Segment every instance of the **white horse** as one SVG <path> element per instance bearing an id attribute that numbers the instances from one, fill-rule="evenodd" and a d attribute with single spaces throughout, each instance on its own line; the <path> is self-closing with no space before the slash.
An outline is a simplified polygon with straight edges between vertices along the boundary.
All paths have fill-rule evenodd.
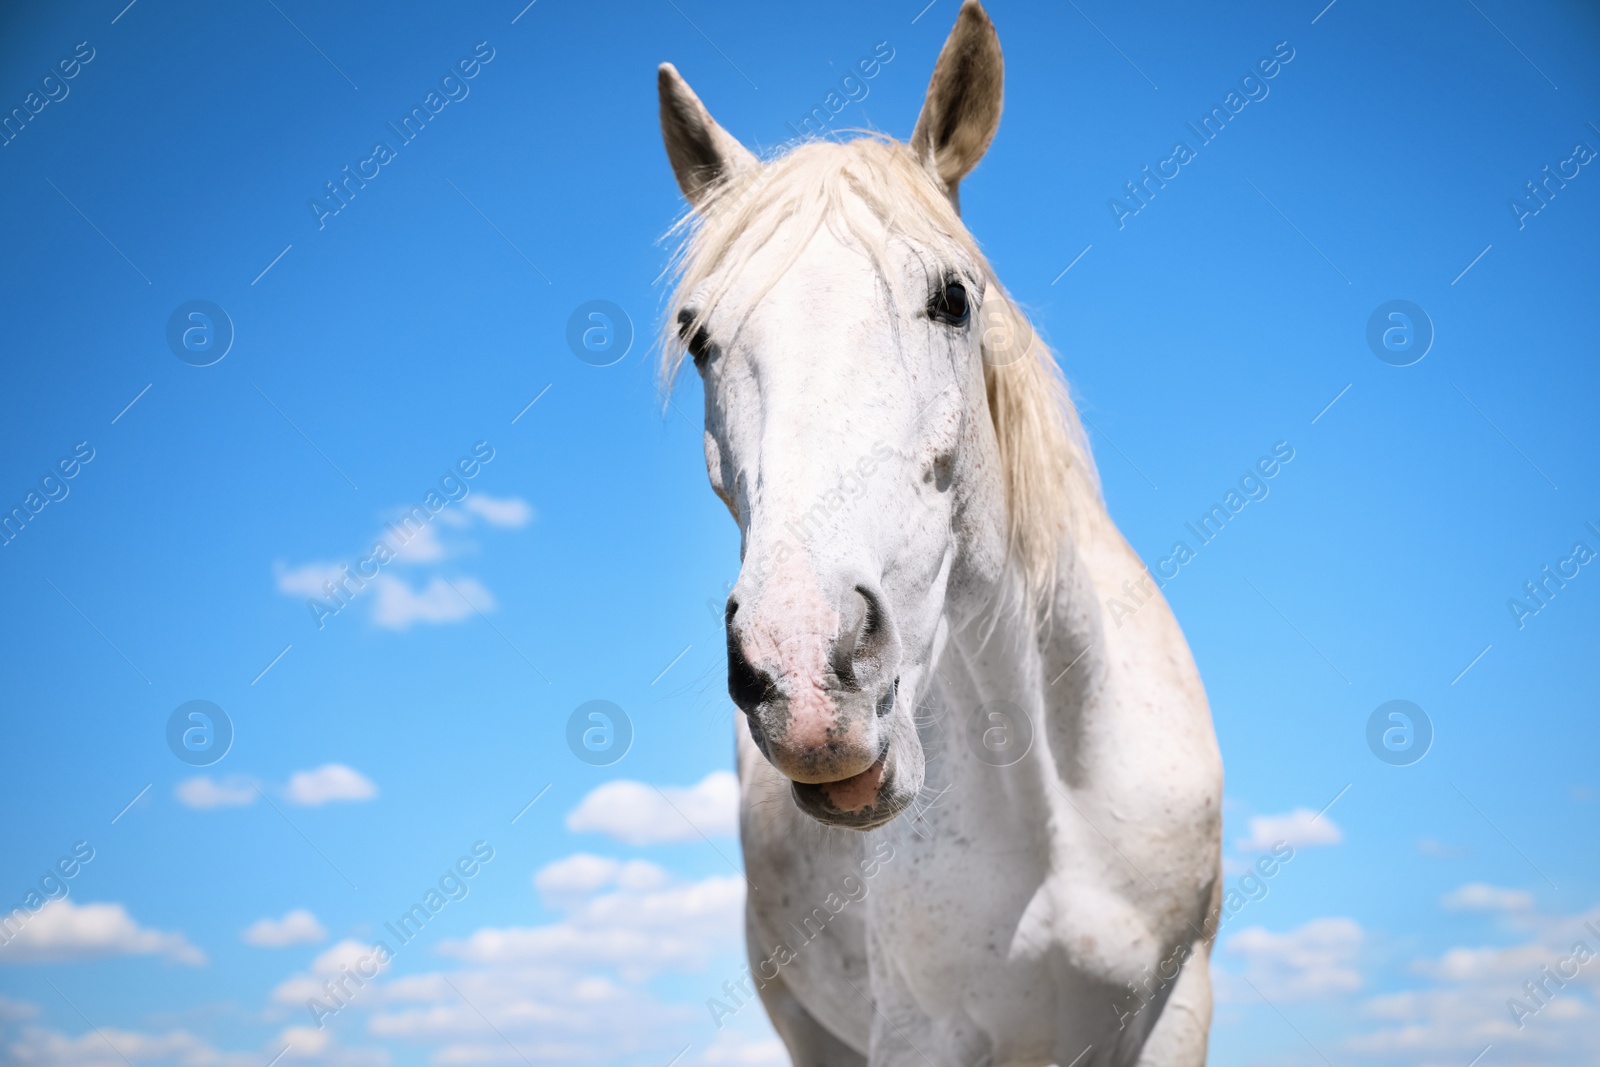
<path id="1" fill-rule="evenodd" d="M 1212 1008 L 1207 966 L 1219 892 L 1221 766 L 1204 691 L 1178 624 L 1105 510 L 1087 449 L 1052 356 L 1033 336 L 959 218 L 957 186 L 990 144 L 1001 112 L 1002 58 L 993 26 L 976 0 L 967 0 L 941 53 L 909 144 L 883 138 L 807 143 L 763 163 L 718 125 L 670 64 L 658 72 L 666 152 L 689 205 L 665 362 L 668 383 L 686 348 L 704 383 L 708 478 L 742 532 L 742 569 L 726 608 L 730 693 L 749 727 L 738 731 L 742 837 L 748 877 L 746 994 L 758 993 L 796 1065 L 1202 1065 Z M 1140 610 L 1114 622 L 1102 605 L 1131 595 Z"/>

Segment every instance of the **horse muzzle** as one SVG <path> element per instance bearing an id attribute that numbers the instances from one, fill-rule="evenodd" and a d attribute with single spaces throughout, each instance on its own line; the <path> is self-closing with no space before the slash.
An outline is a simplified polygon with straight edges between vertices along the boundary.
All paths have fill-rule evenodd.
<path id="1" fill-rule="evenodd" d="M 793 585 L 737 589 L 727 608 L 727 642 L 730 698 L 744 711 L 754 742 L 772 765 L 791 780 L 797 805 L 821 822 L 864 829 L 883 824 L 906 805 L 901 798 L 908 735 L 915 753 L 920 784 L 920 745 L 901 701 L 899 671 L 902 654 L 896 628 L 883 598 L 873 584 L 857 576 L 829 583 L 837 592 L 827 596 L 808 582 L 800 596 Z"/>
<path id="2" fill-rule="evenodd" d="M 886 732 L 879 757 L 865 770 L 844 779 L 821 783 L 791 782 L 791 792 L 799 809 L 823 824 L 864 831 L 886 824 L 907 807 L 920 788 L 922 752 L 912 733 L 913 752 L 904 751 L 908 746 L 898 742 L 903 735 L 893 730 Z M 901 767 L 912 761 L 918 773 L 911 775 L 901 774 Z M 907 777 L 916 779 L 918 786 L 907 789 Z"/>

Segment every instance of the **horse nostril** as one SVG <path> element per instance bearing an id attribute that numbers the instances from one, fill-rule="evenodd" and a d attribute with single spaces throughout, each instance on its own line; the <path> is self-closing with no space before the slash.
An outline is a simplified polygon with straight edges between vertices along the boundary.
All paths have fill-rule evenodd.
<path id="1" fill-rule="evenodd" d="M 899 680 L 898 676 L 891 684 L 885 694 L 879 701 L 875 711 L 880 719 L 889 716 L 894 709 L 898 688 Z"/>
<path id="2" fill-rule="evenodd" d="M 728 608 L 727 647 L 728 669 L 728 691 L 733 702 L 747 714 L 753 714 L 755 710 L 770 694 L 773 687 L 772 679 L 752 665 L 747 658 L 731 624 L 738 606 L 731 600 Z"/>
<path id="3" fill-rule="evenodd" d="M 857 585 L 842 611 L 840 635 L 831 654 L 831 664 L 841 684 L 848 690 L 855 691 L 870 687 L 889 667 L 887 660 L 894 646 L 894 638 L 886 610 L 877 595 L 865 586 Z"/>

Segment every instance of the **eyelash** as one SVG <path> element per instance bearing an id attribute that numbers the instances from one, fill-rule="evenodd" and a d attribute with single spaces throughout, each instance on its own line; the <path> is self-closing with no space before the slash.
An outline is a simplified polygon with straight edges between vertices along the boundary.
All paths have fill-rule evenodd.
<path id="1" fill-rule="evenodd" d="M 679 332 L 687 350 L 697 367 L 703 366 L 710 353 L 710 340 L 704 326 L 700 326 L 692 336 L 683 336 L 694 324 L 696 315 L 692 312 L 686 309 L 680 312 L 677 319 Z"/>
<path id="2" fill-rule="evenodd" d="M 965 286 L 960 280 L 952 277 L 945 280 L 939 289 L 931 296 L 927 310 L 930 318 L 946 325 L 957 327 L 965 327 L 970 320 L 971 308 L 970 300 Z"/>

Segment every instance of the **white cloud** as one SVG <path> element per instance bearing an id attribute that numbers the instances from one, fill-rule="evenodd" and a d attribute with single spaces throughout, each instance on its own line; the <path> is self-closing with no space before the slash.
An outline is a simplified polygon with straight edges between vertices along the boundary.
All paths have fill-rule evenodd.
<path id="1" fill-rule="evenodd" d="M 327 598 L 324 583 L 338 581 L 343 575 L 340 563 L 314 562 L 290 568 L 280 561 L 275 563 L 276 586 L 280 593 L 287 595 L 320 598 Z"/>
<path id="2" fill-rule="evenodd" d="M 13 1000 L 0 994 L 0 1021 L 12 1021 L 37 1017 L 39 1013 L 39 1007 L 32 1003 Z"/>
<path id="3" fill-rule="evenodd" d="M 377 788 L 369 779 L 344 764 L 331 763 L 318 768 L 294 773 L 285 787 L 286 796 L 292 802 L 313 807 L 336 800 L 358 801 L 370 799 L 377 794 Z M 199 809 L 250 805 L 257 799 L 258 789 L 253 779 L 237 775 L 218 780 L 203 775 L 184 780 L 174 789 L 178 799 L 188 807 Z"/>
<path id="4" fill-rule="evenodd" d="M 534 514 L 532 507 L 526 501 L 516 497 L 496 498 L 482 493 L 468 497 L 463 503 L 463 507 L 492 525 L 517 528 L 527 525 L 532 519 Z"/>
<path id="5" fill-rule="evenodd" d="M 1321 918 L 1284 933 L 1275 933 L 1259 926 L 1246 928 L 1226 939 L 1224 954 L 1244 960 L 1244 977 L 1275 1000 L 1307 1000 L 1354 992 L 1362 987 L 1362 979 L 1354 964 L 1365 940 L 1361 926 L 1350 918 Z M 1254 998 L 1254 992 L 1244 993 L 1231 981 L 1235 976 L 1227 974 L 1221 991 L 1225 999 Z"/>
<path id="6" fill-rule="evenodd" d="M 1505 997 L 1482 999 L 1463 997 L 1459 991 L 1425 990 L 1394 993 L 1372 998 L 1362 1007 L 1365 1015 L 1390 1021 L 1394 1026 L 1349 1037 L 1345 1045 L 1355 1052 L 1385 1057 L 1427 1058 L 1452 1056 L 1464 1065 L 1487 1045 L 1497 1045 L 1502 1056 L 1507 1052 L 1507 1043 L 1519 1035 L 1504 1005 Z"/>
<path id="7" fill-rule="evenodd" d="M 394 557 L 396 561 L 412 565 L 439 561 L 445 558 L 448 554 L 444 545 L 439 539 L 438 528 L 430 524 L 409 530 L 408 538 L 401 544 L 398 538 L 388 538 L 388 543 L 397 546 Z"/>
<path id="8" fill-rule="evenodd" d="M 657 865 L 641 860 L 622 861 L 585 853 L 579 853 L 548 865 L 536 873 L 533 880 L 542 898 L 554 907 L 614 885 L 629 890 L 643 890 L 657 888 L 670 880 L 667 872 Z"/>
<path id="9" fill-rule="evenodd" d="M 323 987 L 326 981 L 344 978 L 345 999 L 360 999 L 371 1005 L 376 1003 L 378 995 L 367 989 L 373 979 L 387 969 L 390 961 L 370 943 L 345 938 L 314 957 L 307 972 L 296 973 L 283 981 L 273 990 L 272 997 L 275 1002 L 305 1010 L 309 999 L 316 998 L 330 1004 L 328 991 Z M 314 1017 L 307 1011 L 306 1020 Z"/>
<path id="10" fill-rule="evenodd" d="M 615 968 L 632 981 L 667 968 L 697 970 L 715 954 L 737 949 L 743 927 L 744 878 L 736 874 L 685 883 L 634 889 L 618 888 L 580 903 L 562 922 L 538 927 L 481 928 L 466 939 L 441 942 L 439 953 L 471 963 L 505 966 L 547 966 L 567 964 L 603 964 Z"/>
<path id="11" fill-rule="evenodd" d="M 464 621 L 479 611 L 487 613 L 496 609 L 494 595 L 475 578 L 461 577 L 451 582 L 435 572 L 419 587 L 389 571 L 364 578 L 362 569 L 371 574 L 373 555 L 370 548 L 344 562 L 315 561 L 292 567 L 281 561 L 274 563 L 276 587 L 285 595 L 313 599 L 327 608 L 335 606 L 328 589 L 340 604 L 366 605 L 372 621 L 382 629 L 405 630 L 418 621 L 439 624 Z M 444 540 L 444 527 L 463 530 L 478 522 L 509 528 L 526 526 L 536 516 L 529 502 L 517 497 L 497 498 L 479 492 L 429 517 L 425 508 L 408 507 L 391 511 L 392 519 L 373 541 L 385 547 L 379 554 L 390 564 L 424 568 L 437 564 L 471 545 Z M 415 517 L 420 510 L 427 521 Z"/>
<path id="12" fill-rule="evenodd" d="M 264 1061 L 261 1053 L 223 1052 L 185 1030 L 173 1030 L 160 1034 L 126 1030 L 111 1026 L 101 1026 L 74 1037 L 60 1032 L 37 1027 L 27 1027 L 5 1046 L 6 1062 L 21 1067 L 127 1067 L 128 1063 L 175 1064 L 179 1067 L 260 1067 Z"/>
<path id="13" fill-rule="evenodd" d="M 1378 995 L 1363 1004 L 1363 1014 L 1379 1022 L 1379 1028 L 1348 1038 L 1347 1048 L 1364 1055 L 1422 1063 L 1466 1064 L 1492 1043 L 1494 1060 L 1503 1064 L 1537 1064 L 1541 1067 L 1589 1067 L 1593 1062 L 1594 1038 L 1600 1019 L 1600 908 L 1579 916 L 1550 917 L 1519 907 L 1506 912 L 1507 924 L 1531 935 L 1530 939 L 1507 945 L 1452 947 L 1439 955 L 1411 961 L 1410 970 L 1431 980 L 1431 986 Z M 1486 900 L 1509 891 L 1497 890 L 1496 894 L 1465 893 L 1468 900 Z M 1526 992 L 1529 983 L 1544 983 L 1536 1000 Z M 1574 952 L 1581 942 L 1586 954 Z"/>
<path id="14" fill-rule="evenodd" d="M 378 790 L 374 783 L 358 772 L 343 764 L 331 763 L 311 770 L 296 772 L 291 776 L 286 789 L 288 799 L 294 803 L 309 806 L 316 806 L 335 801 L 363 801 L 376 797 Z"/>
<path id="15" fill-rule="evenodd" d="M 638 781 L 620 780 L 604 784 L 591 791 L 565 819 L 568 829 L 578 832 L 601 832 L 633 845 L 698 839 L 702 837 L 729 836 L 736 834 L 739 796 L 737 778 L 729 771 L 713 771 L 693 787 L 659 789 Z"/>
<path id="16" fill-rule="evenodd" d="M 430 1061 L 437 1064 L 474 1064 L 507 1060 L 507 1047 L 486 1034 L 480 1011 L 533 1064 L 557 1064 L 633 1062 L 661 1054 L 662 1063 L 691 1038 L 703 1050 L 713 1026 L 701 993 L 685 1003 L 663 1003 L 646 985 L 662 972 L 699 973 L 698 983 L 718 994 L 722 978 L 735 977 L 742 955 L 744 880 L 733 874 L 690 881 L 676 880 L 655 864 L 580 854 L 548 865 L 534 878 L 542 894 L 561 902 L 564 918 L 539 928 L 481 928 L 465 939 L 442 941 L 438 951 L 464 965 L 455 973 L 414 975 L 385 984 L 382 1007 L 370 1018 L 371 1034 L 436 1046 Z M 699 1052 L 679 1064 L 784 1063 L 771 1057 L 773 1035 L 760 1009 L 751 1005 L 711 1045 L 718 1052 Z M 721 960 L 727 971 L 706 972 L 713 960 Z"/>
<path id="17" fill-rule="evenodd" d="M 558 1065 L 656 1062 L 663 1064 L 694 1035 L 699 1046 L 712 1025 L 703 1006 L 665 1004 L 644 988 L 574 972 L 516 968 L 460 971 L 447 975 L 435 973 L 406 980 L 407 1002 L 394 1001 L 372 1015 L 368 1028 L 374 1036 L 435 1047 L 429 1062 L 440 1065 L 523 1063 Z"/>
<path id="18" fill-rule="evenodd" d="M 1530 892 L 1493 886 L 1485 883 L 1471 883 L 1462 886 L 1443 897 L 1441 902 L 1446 909 L 1456 911 L 1523 911 L 1532 908 L 1533 898 Z"/>
<path id="19" fill-rule="evenodd" d="M 1550 957 L 1549 951 L 1538 944 L 1524 944 L 1510 947 L 1451 948 L 1436 959 L 1416 960 L 1411 967 L 1414 971 L 1447 981 L 1458 982 L 1470 982 L 1495 978 L 1509 979 L 1518 975 L 1535 973 Z"/>
<path id="20" fill-rule="evenodd" d="M 325 1057 L 332 1045 L 333 1035 L 330 1029 L 307 1026 L 291 1026 L 284 1029 L 279 1033 L 277 1041 L 280 1047 L 289 1049 L 284 1059 L 319 1059 Z"/>
<path id="21" fill-rule="evenodd" d="M 241 936 L 246 943 L 259 947 L 276 948 L 299 944 L 315 944 L 327 939 L 327 931 L 310 911 L 303 909 L 295 909 L 288 912 L 279 920 L 264 918 L 257 921 L 243 931 Z"/>
<path id="22" fill-rule="evenodd" d="M 206 957 L 180 933 L 160 931 L 142 927 L 130 917 L 121 904 L 75 904 L 70 900 L 62 899 L 48 903 L 31 916 L 24 908 L 20 910 L 27 920 L 17 935 L 0 949 L 0 964 L 70 961 L 116 955 L 160 955 L 189 965 L 202 965 Z"/>
<path id="23" fill-rule="evenodd" d="M 248 777 L 235 775 L 219 781 L 203 775 L 183 780 L 175 789 L 175 795 L 186 806 L 197 809 L 249 805 L 254 803 L 258 794 L 254 782 Z"/>
<path id="24" fill-rule="evenodd" d="M 268 1013 L 290 1021 L 266 1059 L 292 1041 L 297 1048 L 278 1067 L 302 1057 L 340 1067 L 360 1051 L 328 1043 L 330 1031 L 352 1041 L 356 1032 L 403 1046 L 412 1058 L 442 1067 L 533 1063 L 542 1067 L 666 1061 L 691 1041 L 693 1046 L 677 1067 L 774 1067 L 787 1062 L 760 1006 L 750 1003 L 718 1031 L 704 1004 L 708 995 L 726 996 L 721 984 L 740 975 L 745 882 L 738 874 L 682 879 L 647 861 L 577 853 L 547 865 L 534 876 L 534 885 L 561 917 L 542 926 L 478 929 L 467 937 L 437 944 L 454 969 L 378 977 L 355 987 L 346 1007 L 324 1030 L 313 1030 L 306 999 L 326 996 L 323 985 L 376 960 L 371 945 L 349 939 L 333 946 L 275 988 Z M 662 975 L 693 978 L 661 984 L 686 990 L 670 1001 L 655 990 Z M 426 950 L 400 947 L 396 956 Z"/>
<path id="25" fill-rule="evenodd" d="M 1235 847 L 1242 851 L 1268 851 L 1279 843 L 1286 843 L 1296 849 L 1322 845 L 1333 845 L 1342 842 L 1342 833 L 1327 815 L 1319 816 L 1307 808 L 1296 808 L 1286 814 L 1257 816 L 1249 819 L 1250 836 L 1236 840 Z"/>
<path id="26" fill-rule="evenodd" d="M 475 579 L 468 577 L 456 579 L 453 584 L 436 575 L 421 591 L 414 591 L 409 584 L 391 575 L 381 575 L 371 583 L 375 593 L 372 619 L 375 624 L 386 629 L 406 630 L 415 622 L 447 623 L 461 621 L 475 615 L 475 609 L 486 613 L 496 609 L 496 602 L 490 591 Z"/>
<path id="27" fill-rule="evenodd" d="M 282 1030 L 271 1044 L 272 1050 L 285 1050 L 281 1064 L 302 1063 L 314 1063 L 334 1067 L 386 1067 L 390 1061 L 388 1052 L 375 1048 L 353 1048 L 342 1046 L 334 1034 L 332 1027 L 290 1026 Z M 253 1067 L 265 1067 L 260 1060 Z"/>
<path id="28" fill-rule="evenodd" d="M 133 1065 L 170 1065 L 174 1067 L 261 1067 L 282 1053 L 281 1064 L 311 1061 L 331 1067 L 384 1067 L 390 1060 L 383 1050 L 340 1049 L 329 1031 L 305 1027 L 287 1028 L 263 1049 L 246 1052 L 222 1051 L 186 1030 L 176 1029 L 159 1034 L 103 1026 L 75 1036 L 31 1025 L 2 1039 L 4 1063 L 18 1067 L 127 1067 Z"/>
<path id="29" fill-rule="evenodd" d="M 1459 858 L 1465 854 L 1465 849 L 1458 846 L 1452 846 L 1430 838 L 1422 838 L 1417 843 L 1417 849 L 1420 854 L 1442 859 L 1454 859 Z"/>
<path id="30" fill-rule="evenodd" d="M 735 1067 L 787 1067 L 791 1062 L 781 1041 L 774 1036 L 754 1036 L 729 1029 L 719 1030 L 700 1061 L 709 1067 L 722 1067 L 729 1064 Z"/>

